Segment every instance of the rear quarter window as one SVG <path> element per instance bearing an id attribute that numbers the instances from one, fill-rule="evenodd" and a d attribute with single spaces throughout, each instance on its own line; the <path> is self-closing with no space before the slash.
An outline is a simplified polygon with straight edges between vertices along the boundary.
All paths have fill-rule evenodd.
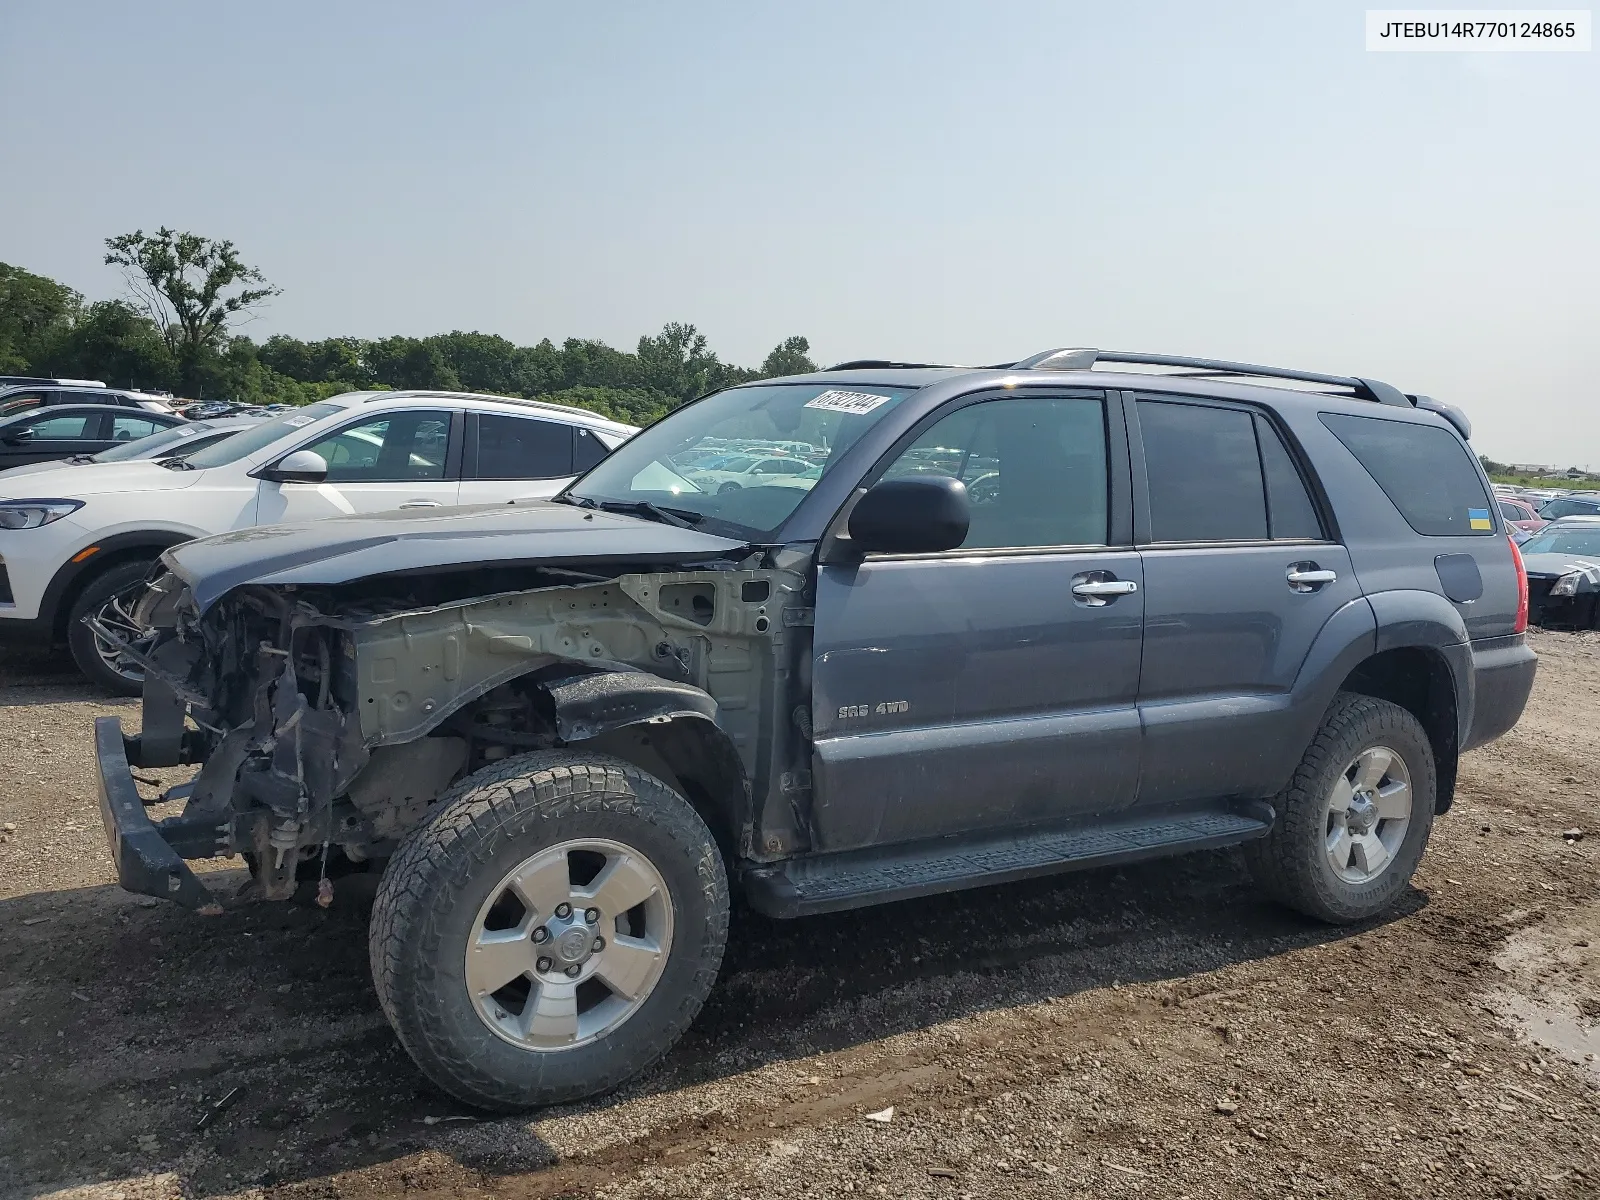
<path id="1" fill-rule="evenodd" d="M 1442 428 L 1401 421 L 1322 412 L 1318 419 L 1350 450 L 1416 532 L 1428 536 L 1493 535 L 1493 505 L 1466 445 L 1452 432 Z"/>

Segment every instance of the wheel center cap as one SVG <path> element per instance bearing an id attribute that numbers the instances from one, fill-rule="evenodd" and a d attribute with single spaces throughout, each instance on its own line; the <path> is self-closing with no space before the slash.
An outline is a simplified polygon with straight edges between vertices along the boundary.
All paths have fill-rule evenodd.
<path id="1" fill-rule="evenodd" d="M 1363 792 L 1358 792 L 1353 797 L 1347 812 L 1347 825 L 1351 833 L 1357 835 L 1364 835 L 1370 832 L 1376 822 L 1376 811 L 1371 796 Z"/>
<path id="2" fill-rule="evenodd" d="M 581 962 L 587 957 L 591 935 L 587 929 L 582 927 L 572 927 L 560 934 L 554 941 L 555 954 L 562 962 L 570 964 Z"/>

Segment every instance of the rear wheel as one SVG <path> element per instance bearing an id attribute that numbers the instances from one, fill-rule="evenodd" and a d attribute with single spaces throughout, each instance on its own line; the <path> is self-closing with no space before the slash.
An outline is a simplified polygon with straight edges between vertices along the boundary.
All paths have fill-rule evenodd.
<path id="1" fill-rule="evenodd" d="M 1405 890 L 1420 860 L 1431 829 L 1436 797 L 1436 763 L 1424 729 L 1410 713 L 1389 701 L 1345 692 L 1336 698 L 1288 786 L 1274 801 L 1279 816 L 1268 837 L 1246 844 L 1246 859 L 1257 882 L 1278 900 L 1313 917 L 1336 924 L 1365 920 L 1383 911 Z"/>
<path id="2" fill-rule="evenodd" d="M 378 998 L 404 1046 L 426 1075 L 452 1096 L 475 1106 L 502 1111 L 574 1100 L 613 1088 L 662 1055 L 691 1023 L 715 980 L 726 940 L 729 885 L 712 835 L 688 801 L 657 778 L 620 759 L 558 750 L 520 756 L 468 777 L 446 794 L 427 823 L 409 835 L 387 867 L 375 900 L 369 943 Z"/>
<path id="3" fill-rule="evenodd" d="M 132 616 L 133 608 L 144 593 L 144 587 L 151 565 L 149 561 L 131 561 L 112 566 L 91 579 L 78 595 L 69 612 L 67 634 L 69 651 L 83 674 L 99 686 L 119 695 L 139 695 L 143 684 L 144 670 L 115 644 L 92 631 L 84 622 L 90 616 L 114 634 L 138 647 L 151 641 L 151 632 L 140 628 Z"/>

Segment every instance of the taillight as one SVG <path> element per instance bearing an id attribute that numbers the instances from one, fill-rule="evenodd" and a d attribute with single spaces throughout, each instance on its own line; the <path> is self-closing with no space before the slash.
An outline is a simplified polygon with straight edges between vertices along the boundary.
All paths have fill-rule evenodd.
<path id="1" fill-rule="evenodd" d="M 1518 604 L 1514 627 L 1514 633 L 1523 633 L 1527 630 L 1529 621 L 1529 586 L 1525 565 L 1519 548 L 1514 540 L 1510 540 L 1511 552 L 1517 575 L 1518 587 Z"/>

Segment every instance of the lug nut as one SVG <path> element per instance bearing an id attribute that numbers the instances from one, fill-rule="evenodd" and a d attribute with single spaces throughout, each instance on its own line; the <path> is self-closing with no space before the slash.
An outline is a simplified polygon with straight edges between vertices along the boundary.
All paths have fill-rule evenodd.
<path id="1" fill-rule="evenodd" d="M 565 919 L 571 915 L 572 909 L 570 904 L 564 902 L 557 905 L 554 911 L 557 918 Z"/>
<path id="2" fill-rule="evenodd" d="M 587 924 L 597 924 L 600 914 L 598 909 L 592 907 L 585 910 L 584 917 Z"/>
<path id="3" fill-rule="evenodd" d="M 604 950 L 606 944 L 604 938 L 597 937 L 591 945 L 591 952 L 598 953 Z"/>
<path id="4" fill-rule="evenodd" d="M 568 977 L 575 978 L 580 974 L 581 968 L 577 963 L 569 966 L 565 969 L 565 973 Z"/>
<path id="5" fill-rule="evenodd" d="M 536 965 L 536 969 L 541 972 L 547 972 L 552 969 L 553 963 L 550 958 L 541 956 L 537 960 Z"/>
<path id="6" fill-rule="evenodd" d="M 550 935 L 548 930 L 543 926 L 538 926 L 533 930 L 532 937 L 532 941 L 536 944 L 541 944 L 549 940 Z"/>

